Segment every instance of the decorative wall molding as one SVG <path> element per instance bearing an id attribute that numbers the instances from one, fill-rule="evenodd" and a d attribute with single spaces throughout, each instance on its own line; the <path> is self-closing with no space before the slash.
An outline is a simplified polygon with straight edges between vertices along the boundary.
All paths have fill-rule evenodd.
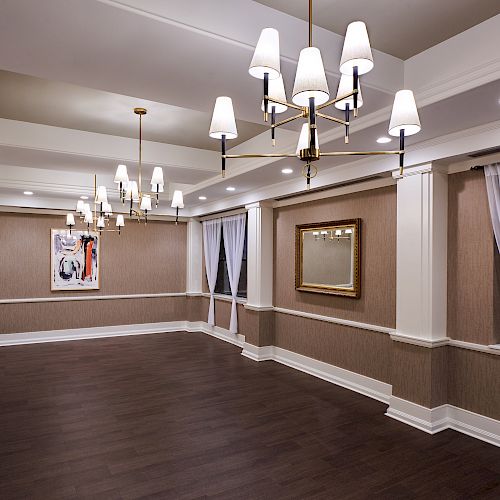
<path id="1" fill-rule="evenodd" d="M 92 295 L 70 296 L 48 297 L 21 298 L 15 299 L 0 299 L 0 304 L 38 303 L 53 302 L 85 301 L 98 300 L 108 300 L 131 299 L 156 298 L 165 297 L 186 297 L 186 292 L 170 292 L 168 293 L 132 294 L 102 295 Z"/>
<path id="2" fill-rule="evenodd" d="M 450 338 L 446 337 L 435 339 L 427 339 L 409 335 L 399 333 L 395 331 L 390 334 L 392 340 L 428 348 L 432 348 L 441 347 L 450 343 Z"/>
<path id="3" fill-rule="evenodd" d="M 227 302 L 232 302 L 232 296 L 223 294 L 219 294 L 215 293 L 214 296 L 215 300 L 219 300 Z M 237 297 L 236 300 L 237 304 L 246 304 L 247 300 L 245 298 L 241 297 Z M 206 292 L 202 292 L 202 293 L 198 295 L 206 298 L 210 298 L 210 293 Z M 195 294 L 191 294 L 192 297 Z"/>
<path id="4" fill-rule="evenodd" d="M 338 324 L 355 328 L 389 334 L 393 334 L 394 330 L 393 328 L 370 324 L 328 316 L 304 312 L 305 311 L 292 310 L 279 307 L 273 307 L 274 311 L 279 313 L 302 317 L 315 320 Z"/>
<path id="5" fill-rule="evenodd" d="M 298 370 L 343 387 L 388 404 L 392 391 L 391 385 L 363 375 L 343 369 L 331 364 L 324 362 L 275 346 L 270 346 L 258 347 L 245 343 L 241 354 L 246 357 L 255 361 L 263 361 L 272 360 Z"/>
<path id="6" fill-rule="evenodd" d="M 390 405 L 385 414 L 390 417 L 419 429 L 430 434 L 434 434 L 447 429 L 452 429 L 500 447 L 500 421 L 447 404 L 430 409 L 406 400 L 391 396 L 390 401 Z"/>

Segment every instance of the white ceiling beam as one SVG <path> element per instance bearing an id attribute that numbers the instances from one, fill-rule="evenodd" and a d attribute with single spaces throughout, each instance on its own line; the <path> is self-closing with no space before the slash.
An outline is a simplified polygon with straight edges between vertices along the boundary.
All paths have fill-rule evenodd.
<path id="1" fill-rule="evenodd" d="M 485 149 L 497 146 L 500 129 L 500 121 L 495 122 L 454 133 L 420 143 L 409 147 L 404 161 L 407 166 L 417 165 Z M 319 171 L 313 182 L 313 189 L 319 189 L 382 175 L 388 175 L 395 170 L 394 158 L 376 157 L 371 157 L 347 164 Z M 305 193 L 305 182 L 303 178 L 298 178 L 268 186 L 264 186 L 260 189 L 247 192 L 242 194 L 193 207 L 191 212 L 192 216 L 197 216 L 231 209 L 260 201 L 277 199 Z"/>
<path id="2" fill-rule="evenodd" d="M 453 96 L 491 82 L 500 79 L 500 52 L 494 49 L 500 45 L 500 15 L 497 15 L 405 61 L 404 66 L 404 75 L 405 87 L 413 90 L 418 97 L 418 105 L 423 106 Z"/>
<path id="3" fill-rule="evenodd" d="M 88 157 L 110 159 L 122 162 L 138 162 L 138 140 L 129 138 L 109 135 L 12 120 L 0 119 L 0 145 L 12 147 L 77 155 Z M 179 167 L 203 171 L 217 171 L 220 164 L 219 153 L 212 151 L 149 141 L 143 141 L 143 163 L 162 166 Z"/>

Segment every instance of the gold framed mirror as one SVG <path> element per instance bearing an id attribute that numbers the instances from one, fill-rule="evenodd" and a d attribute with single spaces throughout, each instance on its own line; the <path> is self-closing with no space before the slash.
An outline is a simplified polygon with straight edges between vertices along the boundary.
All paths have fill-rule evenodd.
<path id="1" fill-rule="evenodd" d="M 296 290 L 360 298 L 360 239 L 361 219 L 355 219 L 327 222 L 296 225 L 295 273 Z"/>

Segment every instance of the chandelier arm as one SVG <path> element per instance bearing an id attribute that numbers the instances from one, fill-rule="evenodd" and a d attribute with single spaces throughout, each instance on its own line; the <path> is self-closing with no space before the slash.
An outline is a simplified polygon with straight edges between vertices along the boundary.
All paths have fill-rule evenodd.
<path id="1" fill-rule="evenodd" d="M 297 105 L 293 103 L 288 103 L 290 102 L 280 100 L 270 96 L 264 96 L 268 98 L 269 102 L 274 103 L 280 104 L 285 106 L 299 110 L 304 111 L 304 108 L 301 106 Z"/>
<path id="2" fill-rule="evenodd" d="M 284 119 L 272 125 L 272 128 L 276 128 L 280 126 L 295 120 L 304 117 L 304 113 L 300 113 L 300 114 L 295 115 L 286 119 Z"/>
<path id="3" fill-rule="evenodd" d="M 320 156 L 349 156 L 360 155 L 364 156 L 373 155 L 401 155 L 405 152 L 401 150 L 395 150 L 393 151 L 351 151 L 329 152 L 320 152 Z"/>
<path id="4" fill-rule="evenodd" d="M 359 92 L 358 90 L 353 90 L 353 91 L 349 93 L 335 98 L 320 105 L 317 105 L 317 109 L 322 109 L 352 96 L 353 96 Z"/>
<path id="5" fill-rule="evenodd" d="M 274 153 L 269 153 L 267 154 L 241 154 L 237 155 L 235 154 L 223 155 L 222 157 L 227 159 L 246 158 L 285 158 L 290 157 L 297 158 L 297 155 L 292 153 L 288 154 Z"/>
<path id="6" fill-rule="evenodd" d="M 318 112 L 316 112 L 316 115 L 319 117 L 341 124 L 348 127 L 349 123 L 344 120 L 337 118 Z"/>

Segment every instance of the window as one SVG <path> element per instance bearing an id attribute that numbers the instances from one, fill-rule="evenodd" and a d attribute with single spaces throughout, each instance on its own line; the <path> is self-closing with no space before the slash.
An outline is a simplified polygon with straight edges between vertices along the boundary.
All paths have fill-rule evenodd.
<path id="1" fill-rule="evenodd" d="M 227 268 L 226 258 L 224 244 L 224 238 L 222 233 L 221 237 L 219 258 L 217 279 L 215 289 L 215 293 L 231 295 L 230 283 Z M 245 233 L 245 238 L 240 276 L 237 296 L 246 298 L 247 294 L 247 237 L 248 233 L 246 228 Z"/>

